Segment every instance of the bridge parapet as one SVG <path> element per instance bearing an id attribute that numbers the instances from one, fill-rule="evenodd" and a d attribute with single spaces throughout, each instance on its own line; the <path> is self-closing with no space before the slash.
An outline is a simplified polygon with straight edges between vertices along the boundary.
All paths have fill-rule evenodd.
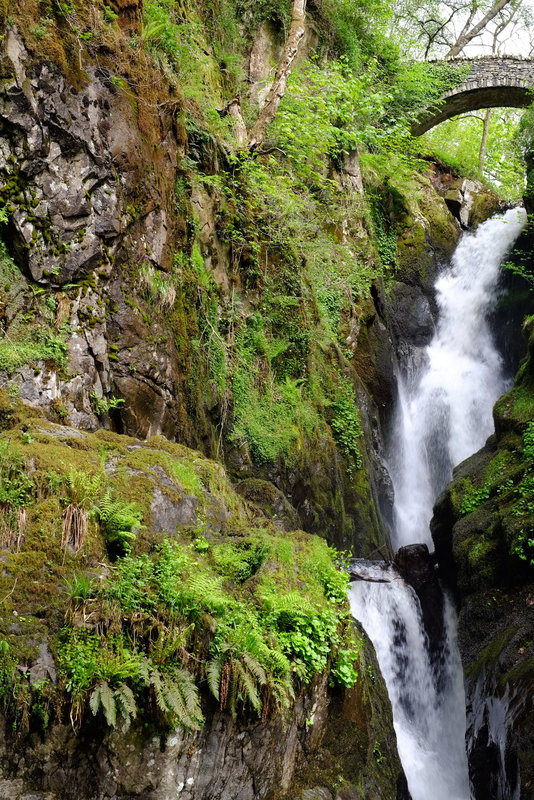
<path id="1" fill-rule="evenodd" d="M 471 67 L 469 72 L 462 84 L 444 94 L 439 103 L 433 108 L 422 113 L 418 122 L 411 127 L 413 135 L 420 135 L 440 123 L 456 115 L 484 108 L 499 107 L 525 107 L 534 101 L 534 60 L 508 56 L 498 57 L 492 56 L 473 59 L 454 59 L 445 63 L 460 67 Z"/>

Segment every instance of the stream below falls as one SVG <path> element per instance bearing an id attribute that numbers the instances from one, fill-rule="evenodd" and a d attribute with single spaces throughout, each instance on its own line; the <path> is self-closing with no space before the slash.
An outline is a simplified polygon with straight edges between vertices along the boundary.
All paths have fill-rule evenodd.
<path id="1" fill-rule="evenodd" d="M 435 285 L 438 316 L 435 334 L 416 365 L 407 365 L 398 378 L 398 400 L 387 462 L 395 491 L 393 549 L 421 542 L 433 550 L 429 527 L 435 499 L 451 478 L 454 466 L 482 447 L 493 430 L 492 406 L 508 387 L 509 380 L 495 345 L 488 320 L 497 300 L 499 268 L 525 223 L 525 211 L 513 209 L 480 225 L 476 232 L 463 234 L 448 268 L 441 273 Z M 351 583 L 350 598 L 352 615 L 360 621 L 374 645 L 392 705 L 398 748 L 412 800 L 470 800 L 471 795 L 465 742 L 466 716 L 462 666 L 456 644 L 456 613 L 447 596 L 443 604 L 443 634 L 439 644 L 430 646 L 418 597 L 393 566 L 359 561 L 353 571 L 361 578 Z"/>

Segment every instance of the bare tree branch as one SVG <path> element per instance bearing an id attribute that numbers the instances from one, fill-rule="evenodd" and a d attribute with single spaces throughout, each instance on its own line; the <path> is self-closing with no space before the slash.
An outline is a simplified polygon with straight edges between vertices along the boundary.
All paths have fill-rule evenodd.
<path id="1" fill-rule="evenodd" d="M 275 76 L 264 105 L 250 133 L 249 140 L 249 149 L 255 149 L 264 141 L 268 126 L 275 116 L 284 93 L 292 65 L 305 31 L 306 0 L 293 0 L 292 18 L 283 53 L 278 65 Z"/>
<path id="2" fill-rule="evenodd" d="M 486 26 L 511 0 L 497 0 L 481 20 L 466 33 L 460 36 L 444 58 L 449 59 L 456 57 L 466 45 L 476 37 Z"/>

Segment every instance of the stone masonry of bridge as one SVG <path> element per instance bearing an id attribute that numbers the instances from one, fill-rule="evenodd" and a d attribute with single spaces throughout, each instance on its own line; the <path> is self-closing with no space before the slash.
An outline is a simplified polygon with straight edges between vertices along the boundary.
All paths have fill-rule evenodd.
<path id="1" fill-rule="evenodd" d="M 436 125 L 454 116 L 475 110 L 496 107 L 526 107 L 534 101 L 534 60 L 508 56 L 494 57 L 470 59 L 454 59 L 446 63 L 460 67 L 471 67 L 470 71 L 462 84 L 445 94 L 436 106 L 423 112 L 418 121 L 412 127 L 412 135 L 419 136 Z"/>

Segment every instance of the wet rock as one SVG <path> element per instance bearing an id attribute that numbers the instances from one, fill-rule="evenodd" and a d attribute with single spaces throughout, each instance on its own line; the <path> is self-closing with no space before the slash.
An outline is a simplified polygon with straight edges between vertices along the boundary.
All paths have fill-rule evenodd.
<path id="1" fill-rule="evenodd" d="M 435 327 L 434 320 L 429 300 L 422 292 L 420 288 L 401 283 L 394 285 L 389 298 L 389 309 L 393 330 L 397 339 L 406 344 L 411 344 L 418 347 L 426 346 L 430 341 L 434 333 Z"/>
<path id="2" fill-rule="evenodd" d="M 47 641 L 39 645 L 39 656 L 33 663 L 29 673 L 30 677 L 30 684 L 35 685 L 49 679 L 54 685 L 58 679 L 53 656 L 48 647 Z"/>
<path id="3" fill-rule="evenodd" d="M 394 562 L 404 580 L 412 586 L 420 601 L 424 625 L 429 638 L 430 650 L 432 654 L 437 655 L 443 642 L 444 628 L 444 610 L 443 591 L 439 583 L 435 566 L 435 559 L 429 552 L 427 545 L 422 543 L 405 546 L 399 549 L 395 556 Z"/>
<path id="4" fill-rule="evenodd" d="M 87 106 L 80 105 L 78 98 L 67 91 L 65 79 L 43 63 L 35 75 L 27 74 L 27 58 L 24 46 L 15 29 L 7 31 L 4 58 L 11 64 L 13 79 L 4 82 L 0 100 L 0 132 L 7 157 L 0 175 L 0 184 L 12 210 L 5 238 L 7 244 L 32 280 L 45 284 L 59 285 L 81 279 L 116 252 L 121 228 L 121 187 L 109 154 L 111 136 L 102 133 L 104 120 L 112 119 L 111 92 L 96 76 L 87 88 Z"/>
<path id="5" fill-rule="evenodd" d="M 196 511 L 198 504 L 198 500 L 192 496 L 185 495 L 178 501 L 172 499 L 168 496 L 157 486 L 155 486 L 151 505 L 151 509 L 152 528 L 156 531 L 163 531 L 169 533 L 175 532 L 178 525 L 190 525 L 196 518 Z"/>
<path id="6" fill-rule="evenodd" d="M 326 787 L 322 787 L 318 786 L 313 788 L 304 790 L 300 796 L 300 800 L 333 800 L 333 795 Z"/>

